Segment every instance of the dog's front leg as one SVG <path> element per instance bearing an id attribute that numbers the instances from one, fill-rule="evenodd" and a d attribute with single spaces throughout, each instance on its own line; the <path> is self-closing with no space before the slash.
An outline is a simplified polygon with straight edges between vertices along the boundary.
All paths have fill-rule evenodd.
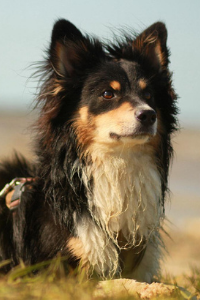
<path id="1" fill-rule="evenodd" d="M 118 252 L 115 245 L 112 241 L 101 228 L 102 227 L 98 226 L 90 216 L 85 215 L 80 219 L 76 223 L 76 237 L 71 238 L 68 243 L 68 248 L 73 255 L 80 259 L 80 263 L 82 267 L 86 268 L 90 276 L 94 273 L 98 274 L 101 278 L 112 278 L 120 273 L 119 258 Z"/>

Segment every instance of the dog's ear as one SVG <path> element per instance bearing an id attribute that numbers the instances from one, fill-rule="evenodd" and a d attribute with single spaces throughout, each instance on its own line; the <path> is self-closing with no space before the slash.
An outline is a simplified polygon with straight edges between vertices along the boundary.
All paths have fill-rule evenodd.
<path id="1" fill-rule="evenodd" d="M 167 37 L 167 31 L 165 26 L 162 22 L 157 22 L 152 25 L 145 30 L 140 34 L 133 37 L 127 36 L 125 34 L 125 40 L 121 42 L 120 40 L 117 44 L 107 46 L 108 50 L 112 56 L 118 59 L 124 58 L 124 59 L 136 61 L 142 63 L 146 66 L 148 64 L 147 61 L 150 63 L 150 67 L 157 69 L 155 70 L 160 70 L 168 65 L 169 59 L 168 61 L 169 53 L 166 45 Z"/>
<path id="2" fill-rule="evenodd" d="M 73 65 L 75 61 L 79 59 L 76 53 L 75 48 L 77 48 L 81 41 L 84 41 L 84 38 L 80 31 L 71 23 L 67 20 L 61 19 L 55 23 L 52 33 L 50 51 L 50 61 L 54 69 L 58 74 L 62 75 L 70 75 L 73 71 Z"/>
<path id="3" fill-rule="evenodd" d="M 134 52 L 139 52 L 139 54 L 143 57 L 147 57 L 151 63 L 153 67 L 157 69 L 161 69 L 164 67 L 166 67 L 169 61 L 168 60 L 169 54 L 166 43 L 167 39 L 167 31 L 165 26 L 163 22 L 158 22 L 156 23 L 155 23 L 149 27 L 138 36 L 132 43 L 132 48 Z"/>
<path id="4" fill-rule="evenodd" d="M 86 67 L 92 66 L 92 59 L 94 59 L 94 55 L 90 52 L 96 51 L 98 57 L 98 51 L 102 52 L 102 48 L 99 42 L 93 42 L 87 37 L 83 36 L 81 32 L 71 23 L 63 19 L 61 19 L 55 23 L 52 33 L 51 44 L 49 52 L 50 56 L 49 59 L 51 64 L 53 68 L 58 75 L 70 77 L 82 70 Z"/>

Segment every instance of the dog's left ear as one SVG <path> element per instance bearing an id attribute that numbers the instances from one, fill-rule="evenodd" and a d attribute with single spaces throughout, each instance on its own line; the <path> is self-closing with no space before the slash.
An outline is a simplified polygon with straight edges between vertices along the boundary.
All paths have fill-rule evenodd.
<path id="1" fill-rule="evenodd" d="M 132 46 L 133 52 L 139 52 L 140 56 L 148 58 L 154 68 L 159 69 L 163 69 L 161 68 L 167 67 L 169 60 L 168 61 L 169 54 L 166 43 L 167 39 L 167 31 L 164 23 L 160 22 L 156 22 L 158 23 L 155 23 L 149 27 L 144 31 L 132 42 Z"/>
<path id="2" fill-rule="evenodd" d="M 125 42 L 121 42 L 112 45 L 108 45 L 107 48 L 111 55 L 116 58 L 119 59 L 123 58 L 124 59 L 140 62 L 140 63 L 145 65 L 145 66 L 150 64 L 150 67 L 155 69 L 157 71 L 161 70 L 167 66 L 169 62 L 169 53 L 166 45 L 167 37 L 167 31 L 165 25 L 161 22 L 157 22 L 152 25 L 145 30 L 140 34 L 133 38 L 129 36 L 125 37 Z"/>

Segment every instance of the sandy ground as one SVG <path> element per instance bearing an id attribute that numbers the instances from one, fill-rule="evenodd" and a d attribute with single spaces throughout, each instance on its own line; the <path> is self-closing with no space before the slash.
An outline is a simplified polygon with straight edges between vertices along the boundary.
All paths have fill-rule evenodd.
<path id="1" fill-rule="evenodd" d="M 182 129 L 180 133 L 177 133 L 173 140 L 175 151 L 174 161 L 170 173 L 170 184 L 171 194 L 166 206 L 166 214 L 169 221 L 166 222 L 165 228 L 170 235 L 171 239 L 166 236 L 164 238 L 167 246 L 168 254 L 166 254 L 162 267 L 164 273 L 169 273 L 173 275 L 185 274 L 189 274 L 192 267 L 200 267 L 200 170 L 200 130 Z M 32 157 L 31 150 L 31 144 L 32 136 L 30 128 L 34 118 L 33 114 L 29 113 L 24 114 L 16 113 L 6 113 L 0 112 L 0 138 L 1 142 L 0 153 L 0 158 L 12 155 L 14 149 L 20 152 L 28 157 Z"/>
<path id="2" fill-rule="evenodd" d="M 166 242 L 169 254 L 166 258 L 163 267 L 167 272 L 177 275 L 184 273 L 188 274 L 193 267 L 197 267 L 200 268 L 200 130 L 185 129 L 183 128 L 174 138 L 174 143 L 175 154 L 170 176 L 170 186 L 171 192 L 170 199 L 166 206 L 166 214 L 170 222 L 166 222 L 166 230 L 170 233 L 172 240 L 166 237 Z"/>

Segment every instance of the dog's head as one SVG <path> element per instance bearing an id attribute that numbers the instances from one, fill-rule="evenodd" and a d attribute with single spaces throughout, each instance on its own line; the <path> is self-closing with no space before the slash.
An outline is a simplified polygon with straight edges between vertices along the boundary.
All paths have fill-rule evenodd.
<path id="1" fill-rule="evenodd" d="M 45 93 L 44 118 L 49 128 L 53 126 L 61 129 L 67 124 L 72 127 L 75 132 L 79 146 L 88 147 L 93 144 L 114 148 L 120 145 L 127 146 L 148 143 L 157 146 L 161 133 L 169 134 L 173 129 L 175 121 L 175 108 L 174 103 L 175 95 L 171 86 L 170 74 L 168 70 L 169 54 L 166 44 L 167 32 L 164 24 L 159 22 L 154 24 L 139 35 L 125 36 L 121 42 L 104 46 L 97 40 L 84 35 L 73 25 L 69 21 L 61 20 L 54 25 L 51 44 L 49 51 L 48 65 L 51 70 L 51 75 L 43 87 L 42 98 Z"/>

